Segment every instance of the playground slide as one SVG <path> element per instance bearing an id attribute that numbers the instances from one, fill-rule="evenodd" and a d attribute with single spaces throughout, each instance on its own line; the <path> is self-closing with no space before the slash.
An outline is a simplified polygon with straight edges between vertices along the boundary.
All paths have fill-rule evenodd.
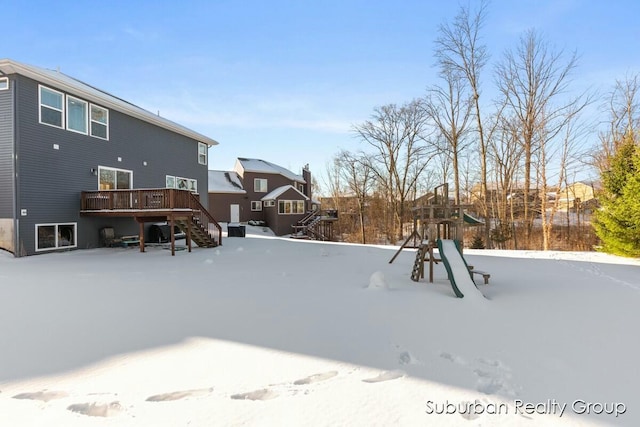
<path id="1" fill-rule="evenodd" d="M 453 290 L 457 297 L 484 298 L 482 294 L 478 289 L 469 272 L 468 266 L 454 240 L 445 240 L 439 239 L 437 241 L 440 257 L 447 271 Z"/>

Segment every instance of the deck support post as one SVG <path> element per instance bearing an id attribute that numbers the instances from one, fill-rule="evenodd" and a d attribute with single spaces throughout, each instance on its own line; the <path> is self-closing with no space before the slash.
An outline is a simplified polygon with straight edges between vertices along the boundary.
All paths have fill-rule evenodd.
<path id="1" fill-rule="evenodd" d="M 138 219 L 139 225 L 139 238 L 140 252 L 145 252 L 145 248 L 144 231 L 144 221 L 139 221 Z"/>
<path id="2" fill-rule="evenodd" d="M 171 255 L 175 257 L 175 234 L 174 225 L 175 227 L 174 221 L 174 217 L 172 214 L 170 217 L 170 230 L 171 250 Z"/>

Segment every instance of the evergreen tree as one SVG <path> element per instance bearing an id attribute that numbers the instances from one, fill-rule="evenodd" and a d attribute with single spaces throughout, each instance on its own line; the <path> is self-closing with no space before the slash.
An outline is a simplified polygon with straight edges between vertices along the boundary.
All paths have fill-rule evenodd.
<path id="1" fill-rule="evenodd" d="M 602 173 L 603 191 L 600 197 L 601 208 L 596 212 L 594 224 L 595 231 L 602 243 L 601 250 L 605 252 L 625 256 L 640 257 L 640 148 L 634 144 L 633 138 L 627 136 L 618 147 L 610 163 L 610 170 Z"/>
<path id="2" fill-rule="evenodd" d="M 471 249 L 485 249 L 485 246 L 483 240 L 483 236 L 479 234 L 476 234 L 473 238 L 473 239 L 470 246 Z"/>

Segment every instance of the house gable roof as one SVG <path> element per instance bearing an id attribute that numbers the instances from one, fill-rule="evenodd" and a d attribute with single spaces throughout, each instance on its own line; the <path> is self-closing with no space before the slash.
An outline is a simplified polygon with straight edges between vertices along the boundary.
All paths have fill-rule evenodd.
<path id="1" fill-rule="evenodd" d="M 285 185 L 287 186 L 282 186 L 275 189 L 260 199 L 263 201 L 270 200 L 275 200 L 289 190 L 293 190 L 299 195 L 301 199 L 309 200 L 309 198 L 291 185 Z"/>
<path id="2" fill-rule="evenodd" d="M 228 193 L 247 194 L 243 187 L 240 179 L 237 173 L 232 171 L 228 171 L 208 170 L 208 193 Z"/>
<path id="3" fill-rule="evenodd" d="M 141 108 L 135 105 L 58 71 L 50 70 L 17 62 L 9 59 L 0 59 L 0 74 L 19 74 L 39 82 L 70 93 L 86 100 L 117 111 L 190 138 L 211 146 L 219 144 L 215 140 Z"/>
<path id="4" fill-rule="evenodd" d="M 279 174 L 293 181 L 305 184 L 306 182 L 302 176 L 294 173 L 283 167 L 260 159 L 238 158 L 236 164 L 236 170 L 241 176 L 245 172 L 249 172 L 269 174 Z"/>

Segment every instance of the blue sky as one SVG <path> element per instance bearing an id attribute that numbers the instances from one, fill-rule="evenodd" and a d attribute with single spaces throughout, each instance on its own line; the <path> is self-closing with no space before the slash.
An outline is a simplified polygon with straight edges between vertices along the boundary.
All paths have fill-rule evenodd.
<path id="1" fill-rule="evenodd" d="M 3 38 L 1 57 L 61 71 L 215 139 L 221 143 L 210 150 L 209 169 L 231 170 L 236 157 L 256 157 L 276 163 L 297 172 L 308 162 L 316 178 L 322 176 L 328 163 L 339 150 L 364 148 L 355 138 L 351 127 L 369 118 L 376 106 L 403 103 L 424 95 L 426 87 L 438 83 L 433 66 L 433 44 L 440 24 L 452 21 L 461 4 L 454 1 L 365 1 L 361 0 L 269 1 L 114 1 L 105 2 L 71 1 L 13 1 L 2 4 Z M 640 2 L 633 0 L 591 1 L 569 0 L 494 0 L 490 2 L 483 36 L 492 58 L 482 81 L 487 94 L 492 86 L 491 65 L 500 59 L 504 50 L 516 46 L 524 30 L 535 28 L 556 50 L 576 51 L 581 59 L 574 75 L 575 87 L 606 91 L 627 74 L 640 72 L 640 24 Z"/>

